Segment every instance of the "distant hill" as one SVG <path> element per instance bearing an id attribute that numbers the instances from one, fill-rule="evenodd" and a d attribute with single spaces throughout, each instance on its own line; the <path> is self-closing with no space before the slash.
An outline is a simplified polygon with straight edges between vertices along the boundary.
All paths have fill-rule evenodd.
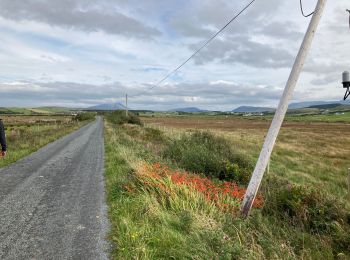
<path id="1" fill-rule="evenodd" d="M 192 113 L 205 112 L 208 110 L 202 110 L 196 107 L 184 107 L 186 108 L 182 108 L 172 109 L 168 111 L 171 112 L 179 112 Z"/>
<path id="2" fill-rule="evenodd" d="M 84 110 L 92 110 L 96 111 L 94 110 L 106 111 L 121 110 L 125 110 L 126 108 L 125 106 L 119 103 L 115 103 L 117 104 L 102 104 L 90 107 Z"/>
<path id="3" fill-rule="evenodd" d="M 308 101 L 306 102 L 302 102 L 294 103 L 290 104 L 288 108 L 291 109 L 296 109 L 312 107 L 316 106 L 325 105 L 335 104 L 344 105 L 350 105 L 350 102 L 348 101 Z"/>
<path id="4" fill-rule="evenodd" d="M 338 103 L 334 103 L 332 104 L 315 105 L 311 106 L 308 108 L 312 108 L 325 109 L 329 109 L 336 108 L 342 106 L 342 104 Z"/>
<path id="5" fill-rule="evenodd" d="M 241 106 L 233 110 L 232 111 L 232 112 L 239 113 L 255 113 L 270 112 L 274 112 L 275 110 L 274 108 L 264 107 L 245 106 L 244 106 Z"/>

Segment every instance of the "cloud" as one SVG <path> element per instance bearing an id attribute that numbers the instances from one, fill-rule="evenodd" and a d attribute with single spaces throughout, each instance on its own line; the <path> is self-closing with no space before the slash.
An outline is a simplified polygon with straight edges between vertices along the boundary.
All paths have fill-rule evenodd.
<path id="1" fill-rule="evenodd" d="M 132 95 L 147 89 L 186 59 L 207 39 L 220 28 L 249 1 L 199 0 L 147 0 L 143 1 L 107 0 L 67 0 L 55 1 L 33 0 L 0 0 L 0 60 L 2 67 L 0 74 L 0 101 L 2 105 L 15 106 L 27 106 L 50 105 L 86 106 L 123 100 L 126 92 Z M 143 95 L 130 98 L 133 108 L 164 109 L 189 105 L 218 110 L 229 110 L 240 105 L 252 105 L 275 106 L 278 102 L 309 21 L 301 16 L 299 3 L 292 1 L 268 0 L 257 1 L 196 57 L 162 85 Z M 309 54 L 294 97 L 295 100 L 342 98 L 344 90 L 336 85 L 340 83 L 342 70 L 350 70 L 348 46 L 350 39 L 347 14 L 348 0 L 329 1 Z M 305 10 L 312 10 L 315 3 L 305 1 Z"/>
<path id="2" fill-rule="evenodd" d="M 102 103 L 115 102 L 123 102 L 124 98 L 124 93 L 128 93 L 134 108 L 140 108 L 146 107 L 156 109 L 172 108 L 176 105 L 181 106 L 191 105 L 212 107 L 219 110 L 227 108 L 227 110 L 254 99 L 254 103 L 262 104 L 265 102 L 273 103 L 280 96 L 282 89 L 270 86 L 260 86 L 242 85 L 226 81 L 219 81 L 190 84 L 181 84 L 167 85 L 155 90 L 146 91 L 139 95 L 141 89 L 148 90 L 152 85 L 136 86 L 127 86 L 117 82 L 112 84 L 95 85 L 89 84 L 81 84 L 69 82 L 37 83 L 24 82 L 0 83 L 0 94 L 5 104 L 17 100 L 18 103 L 24 104 L 36 101 L 36 106 L 49 105 L 58 105 L 63 103 L 78 104 L 82 105 L 86 107 Z"/>
<path id="3" fill-rule="evenodd" d="M 25 1 L 19 0 L 2 0 L 0 3 L 0 15 L 7 19 L 18 21 L 35 21 L 45 23 L 54 26 L 61 26 L 69 29 L 82 30 L 88 32 L 103 31 L 109 34 L 123 35 L 129 37 L 134 37 L 149 38 L 160 35 L 160 32 L 156 29 L 146 25 L 142 22 L 126 15 L 117 10 L 116 6 L 110 2 L 102 1 L 103 5 L 95 2 L 84 0 L 71 0 L 49 1 L 29 0 Z"/>

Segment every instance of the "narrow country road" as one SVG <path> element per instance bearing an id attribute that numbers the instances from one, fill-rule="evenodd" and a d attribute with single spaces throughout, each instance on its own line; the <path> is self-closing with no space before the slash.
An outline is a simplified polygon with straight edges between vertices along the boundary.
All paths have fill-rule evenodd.
<path id="1" fill-rule="evenodd" d="M 65 137 L 48 145 L 31 155 L 6 168 L 0 169 L 0 259 L 108 259 L 108 245 L 105 239 L 108 227 L 108 223 L 106 211 L 104 184 L 104 160 L 103 121 L 98 117 L 96 121 Z"/>

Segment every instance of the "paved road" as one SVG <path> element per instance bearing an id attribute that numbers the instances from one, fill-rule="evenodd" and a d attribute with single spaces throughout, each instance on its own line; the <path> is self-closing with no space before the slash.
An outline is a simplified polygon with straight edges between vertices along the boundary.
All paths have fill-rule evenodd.
<path id="1" fill-rule="evenodd" d="M 104 159 L 103 126 L 102 119 L 98 117 L 96 121 L 61 139 L 48 145 L 35 153 L 6 168 L 0 169 L 0 259 L 107 259 L 108 245 L 104 239 L 108 228 L 104 190 Z"/>

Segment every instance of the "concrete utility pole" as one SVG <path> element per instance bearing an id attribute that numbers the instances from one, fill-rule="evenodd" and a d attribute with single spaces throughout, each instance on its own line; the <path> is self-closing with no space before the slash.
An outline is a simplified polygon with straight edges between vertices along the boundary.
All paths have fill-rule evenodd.
<path id="1" fill-rule="evenodd" d="M 317 6 L 310 23 L 292 70 L 287 83 L 283 94 L 268 132 L 261 152 L 247 190 L 242 204 L 241 211 L 242 215 L 244 218 L 248 217 L 250 211 L 258 191 L 267 165 L 269 161 L 273 148 L 286 113 L 288 108 L 288 104 L 291 98 L 307 55 L 310 48 L 317 28 L 326 4 L 327 0 L 318 0 Z"/>
<path id="2" fill-rule="evenodd" d="M 125 111 L 126 113 L 126 117 L 128 117 L 128 96 L 126 93 L 126 106 L 124 107 L 126 107 Z"/>

